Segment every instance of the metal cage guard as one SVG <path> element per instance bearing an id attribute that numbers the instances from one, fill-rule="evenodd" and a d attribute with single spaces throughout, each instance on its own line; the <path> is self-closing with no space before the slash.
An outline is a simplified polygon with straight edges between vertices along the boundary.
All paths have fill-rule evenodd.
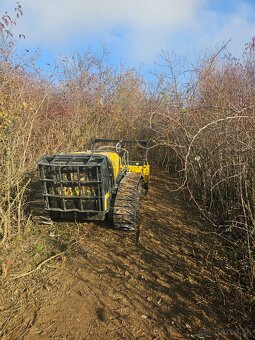
<path id="1" fill-rule="evenodd" d="M 52 211 L 69 212 L 101 213 L 103 209 L 103 204 L 102 202 L 104 193 L 102 187 L 101 166 L 105 159 L 104 157 L 99 157 L 79 155 L 58 155 L 54 156 L 45 156 L 39 161 L 39 165 L 42 188 L 42 192 L 45 200 L 46 210 Z"/>

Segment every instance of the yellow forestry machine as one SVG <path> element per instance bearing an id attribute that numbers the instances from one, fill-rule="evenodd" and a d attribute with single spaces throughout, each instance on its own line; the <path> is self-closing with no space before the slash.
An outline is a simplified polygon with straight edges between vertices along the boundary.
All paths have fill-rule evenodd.
<path id="1" fill-rule="evenodd" d="M 130 161 L 127 146 L 134 145 L 147 152 L 147 140 L 141 140 L 91 139 L 89 150 L 85 152 L 77 152 L 69 154 L 60 154 L 45 156 L 38 162 L 42 187 L 42 192 L 44 199 L 45 210 L 48 211 L 52 220 L 103 220 L 108 219 L 112 220 L 115 228 L 126 230 L 135 230 L 138 221 L 141 199 L 146 190 L 148 189 L 150 170 L 146 152 L 143 160 L 137 161 Z M 101 144 L 101 146 L 95 148 L 95 144 Z"/>

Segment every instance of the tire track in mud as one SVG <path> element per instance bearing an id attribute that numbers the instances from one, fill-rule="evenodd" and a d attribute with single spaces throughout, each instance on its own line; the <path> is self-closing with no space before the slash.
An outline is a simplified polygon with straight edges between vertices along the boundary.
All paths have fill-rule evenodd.
<path id="1" fill-rule="evenodd" d="M 235 302 L 235 288 L 231 286 L 230 277 L 234 274 L 226 265 L 227 261 L 221 250 L 219 239 L 211 233 L 208 226 L 193 209 L 187 206 L 183 201 L 182 195 L 175 192 L 171 192 L 165 187 L 175 188 L 176 184 L 167 174 L 162 173 L 152 177 L 151 187 L 143 203 L 139 243 L 137 244 L 135 235 L 113 230 L 106 225 L 85 224 L 73 225 L 69 224 L 68 228 L 79 228 L 80 241 L 66 259 L 65 265 L 61 272 L 56 274 L 55 284 L 49 285 L 47 294 L 39 308 L 36 319 L 23 339 L 175 339 L 200 338 L 239 339 L 243 338 L 238 322 L 242 312 Z M 55 233 L 64 226 L 59 223 L 54 226 Z M 56 236 L 55 245 L 62 244 Z"/>

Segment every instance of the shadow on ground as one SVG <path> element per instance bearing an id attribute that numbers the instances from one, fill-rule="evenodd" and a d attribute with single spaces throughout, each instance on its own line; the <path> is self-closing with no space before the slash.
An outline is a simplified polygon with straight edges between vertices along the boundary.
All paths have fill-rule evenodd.
<path id="1" fill-rule="evenodd" d="M 170 177 L 163 173 L 158 176 L 153 176 L 151 187 L 143 205 L 139 244 L 136 240 L 137 235 L 113 230 L 106 224 L 83 223 L 66 225 L 59 223 L 50 226 L 48 241 L 52 243 L 52 247 L 60 252 L 64 250 L 69 238 L 76 238 L 78 241 L 63 259 L 64 265 L 47 279 L 44 298 L 37 311 L 36 318 L 24 334 L 24 339 L 185 339 L 189 338 L 236 339 L 250 338 L 245 325 L 243 309 L 236 305 L 236 289 L 231 280 L 234 274 L 228 265 L 218 237 L 210 231 L 210 227 L 189 207 L 183 201 L 181 194 L 170 192 L 167 188 L 175 188 L 176 184 Z M 63 227 L 66 231 L 63 237 Z"/>

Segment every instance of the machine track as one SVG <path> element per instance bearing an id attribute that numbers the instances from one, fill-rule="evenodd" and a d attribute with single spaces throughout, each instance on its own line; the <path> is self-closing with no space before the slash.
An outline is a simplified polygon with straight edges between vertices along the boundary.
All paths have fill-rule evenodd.
<path id="1" fill-rule="evenodd" d="M 143 185 L 142 176 L 137 173 L 129 172 L 131 173 L 127 173 L 120 183 L 115 199 L 113 210 L 113 224 L 116 229 L 135 231 L 138 224 L 141 201 L 144 192 Z"/>

